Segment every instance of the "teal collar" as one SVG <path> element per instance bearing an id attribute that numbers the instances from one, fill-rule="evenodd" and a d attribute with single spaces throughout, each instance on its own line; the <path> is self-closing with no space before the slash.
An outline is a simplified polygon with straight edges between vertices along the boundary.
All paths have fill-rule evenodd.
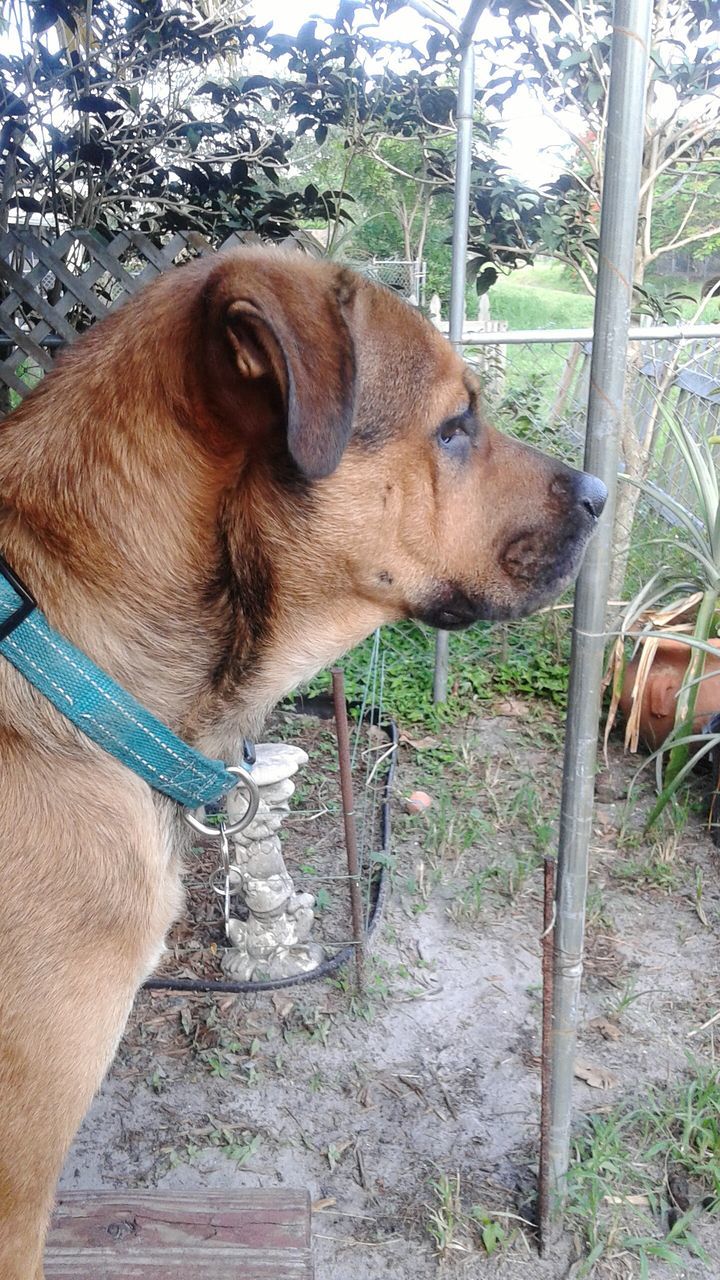
<path id="1" fill-rule="evenodd" d="M 191 810 L 219 800 L 237 786 L 239 770 L 207 757 L 185 743 L 71 643 L 51 628 L 29 591 L 0 556 L 0 651 L 39 691 L 81 731 L 160 792 Z M 245 749 L 245 764 L 253 763 Z"/>

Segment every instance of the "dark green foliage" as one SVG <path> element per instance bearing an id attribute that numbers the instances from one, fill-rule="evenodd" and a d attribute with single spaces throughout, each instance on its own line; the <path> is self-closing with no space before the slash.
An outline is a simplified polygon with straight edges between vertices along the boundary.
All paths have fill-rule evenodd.
<path id="1" fill-rule="evenodd" d="M 8 206 L 3 215 L 14 223 L 22 213 L 39 214 L 59 229 L 68 223 L 110 231 L 127 224 L 149 231 L 194 227 L 204 232 L 254 228 L 273 237 L 326 206 L 332 194 L 303 189 L 283 194 L 277 188 L 278 174 L 287 164 L 292 142 L 267 113 L 267 105 L 279 107 L 285 91 L 281 80 L 258 76 L 216 79 L 218 62 L 238 65 L 243 56 L 267 50 L 269 26 L 248 17 L 233 23 L 204 18 L 198 7 L 184 0 L 173 4 L 127 0 L 121 4 L 94 2 L 89 13 L 86 4 L 26 3 L 17 7 L 31 30 L 18 31 L 19 52 L 7 53 L 0 62 L 0 80 L 4 119 L 0 144 Z"/>
<path id="2" fill-rule="evenodd" d="M 386 627 L 382 632 L 384 667 L 382 700 L 385 711 L 407 725 L 422 723 L 430 727 L 460 722 L 497 694 L 544 698 L 564 708 L 568 676 L 569 642 L 565 627 L 554 624 L 552 615 L 545 615 L 500 627 L 480 623 L 465 631 L 452 634 L 449 692 L 447 703 L 433 706 L 432 687 L 435 632 L 411 621 Z M 373 641 L 372 636 L 343 659 L 347 697 L 350 702 L 362 702 Z M 327 691 L 329 674 L 321 673 L 308 687 L 311 694 Z"/>
<path id="3" fill-rule="evenodd" d="M 4 225 L 22 223 L 24 215 L 39 215 L 58 230 L 68 224 L 91 226 L 106 233 L 127 225 L 153 233 L 189 227 L 221 234 L 239 228 L 277 239 L 308 220 L 345 219 L 350 215 L 333 190 L 320 188 L 295 169 L 291 182 L 281 183 L 300 139 L 311 134 L 316 147 L 325 141 L 331 128 L 346 125 L 351 113 L 361 122 L 382 112 L 385 128 L 397 137 L 414 137 L 422 117 L 433 127 L 449 124 L 456 99 L 445 73 L 446 40 L 433 41 L 430 55 L 417 50 L 416 67 L 401 77 L 390 70 L 378 86 L 366 72 L 359 51 L 377 52 L 381 45 L 354 30 L 357 4 L 343 0 L 332 23 L 319 35 L 314 20 L 305 24 L 296 36 L 284 36 L 240 9 L 237 21 L 229 22 L 186 0 L 126 0 L 122 3 L 31 3 L 17 5 L 16 33 L 0 63 L 0 159 L 5 196 Z M 267 64 L 268 74 L 244 75 L 241 69 L 249 58 L 253 65 Z M 379 17 L 386 6 L 377 2 L 373 8 Z"/>
<path id="4" fill-rule="evenodd" d="M 403 71 L 394 70 L 387 45 L 366 33 L 366 6 L 342 0 L 332 20 L 306 22 L 295 36 L 282 34 L 238 5 L 236 21 L 187 0 L 106 0 L 36 3 L 26 0 L 10 12 L 16 28 L 0 61 L 0 159 L 5 197 L 4 226 L 38 217 L 57 232 L 67 225 L 91 227 L 106 235 L 127 225 L 153 234 L 188 228 L 220 236 L 234 230 L 253 231 L 272 239 L 313 223 L 341 228 L 356 220 L 358 249 L 373 255 L 416 256 L 417 222 L 425 226 L 432 260 L 428 285 L 447 296 L 452 212 L 457 49 L 451 35 L 431 30 L 423 47 L 403 45 Z M 473 198 L 488 241 L 498 246 L 488 260 L 512 264 L 525 237 L 524 221 L 532 212 L 532 198 L 491 159 L 500 133 L 477 115 Z M 402 163 L 382 217 L 361 198 L 362 182 L 377 173 L 376 154 Z M 328 180 L 318 180 L 318 150 L 327 144 L 339 146 L 341 163 L 325 167 Z M 371 6 L 377 18 L 399 6 L 393 0 L 378 0 Z M 355 168 L 352 181 L 342 153 L 349 151 Z M 426 196 L 433 202 L 433 215 L 423 222 Z M 477 277 L 482 288 L 490 286 L 490 272 Z"/>

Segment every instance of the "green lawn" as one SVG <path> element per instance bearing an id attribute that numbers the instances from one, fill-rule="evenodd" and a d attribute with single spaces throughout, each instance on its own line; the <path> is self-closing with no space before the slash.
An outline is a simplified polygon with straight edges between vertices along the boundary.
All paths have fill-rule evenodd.
<path id="1" fill-rule="evenodd" d="M 592 326 L 594 301 L 582 288 L 579 280 L 559 263 L 546 262 L 520 269 L 501 277 L 489 292 L 490 312 L 493 319 L 507 322 L 510 329 L 544 329 Z M 690 319 L 695 313 L 699 301 L 700 287 L 698 281 L 690 282 L 681 277 L 649 277 L 647 286 L 661 297 L 669 297 L 666 321 L 670 323 Z M 701 323 L 718 323 L 720 319 L 720 300 L 712 300 L 706 307 L 701 319 Z"/>
<path id="2" fill-rule="evenodd" d="M 555 419 L 558 413 L 565 423 L 574 414 L 572 396 L 561 407 L 555 402 L 572 349 L 571 344 L 560 342 L 555 344 L 539 343 L 501 346 L 482 350 L 466 347 L 466 357 L 476 366 L 485 388 L 486 403 L 495 420 L 509 432 L 574 460 L 578 448 L 559 427 Z M 537 266 L 522 269 L 500 279 L 489 293 L 491 318 L 507 322 L 509 330 L 534 329 L 545 331 L 562 328 L 591 328 L 594 300 L 581 292 L 569 272 L 556 263 L 545 263 Z M 502 371 L 494 373 L 499 359 Z"/>
<path id="3" fill-rule="evenodd" d="M 507 322 L 510 329 L 544 329 L 592 326 L 594 300 L 579 289 L 561 266 L 554 265 L 527 267 L 500 278 L 489 292 L 490 310 L 493 319 Z"/>

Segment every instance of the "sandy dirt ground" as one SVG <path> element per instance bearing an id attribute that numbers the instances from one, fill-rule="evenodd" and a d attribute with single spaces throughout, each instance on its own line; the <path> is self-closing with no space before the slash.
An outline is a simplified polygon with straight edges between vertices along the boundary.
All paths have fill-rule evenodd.
<path id="1" fill-rule="evenodd" d="M 314 1243 L 317 1280 L 433 1280 L 439 1276 L 551 1280 L 581 1275 L 582 1223 L 575 1222 L 543 1261 L 530 1228 L 538 1156 L 542 853 L 553 848 L 562 756 L 562 723 L 549 708 L 512 699 L 441 738 L 404 743 L 396 776 L 389 894 L 372 946 L 366 995 L 357 996 L 349 970 L 336 979 L 271 994 L 215 997 L 157 992 L 140 994 L 112 1071 L 71 1151 L 62 1179 L 63 1188 L 309 1187 L 314 1203 Z M 681 833 L 648 839 L 641 833 L 650 782 L 640 789 L 645 800 L 627 807 L 624 799 L 635 767 L 612 745 L 609 772 L 600 778 L 593 846 L 579 1056 L 588 1080 L 575 1080 L 575 1123 L 655 1086 L 665 1089 L 691 1072 L 688 1053 L 705 1062 L 713 1056 L 713 1027 L 699 1030 L 718 1009 L 719 859 L 697 813 L 688 812 Z M 279 717 L 272 734 L 311 744 L 311 776 L 297 796 L 298 821 L 289 833 L 287 854 L 290 864 L 341 868 L 343 855 L 329 729 L 309 720 Z M 720 1233 L 716 1216 L 700 1211 L 692 1229 L 712 1261 L 708 1264 L 681 1250 L 681 1267 L 651 1261 L 649 1276 L 701 1278 L 720 1276 Z M 627 1251 L 608 1249 L 592 1273 L 596 1277 L 631 1277 L 639 1271 Z M 404 816 L 401 799 L 421 784 L 436 802 L 429 815 Z M 332 931 L 343 932 L 341 882 L 328 881 L 326 910 L 336 912 Z M 301 818 L 327 807 L 334 836 L 320 839 Z M 491 1222 L 503 1233 L 489 1256 L 483 1245 L 483 1223 Z M 645 1230 L 661 1239 L 667 1227 L 657 1215 L 645 1211 Z M 185 968 L 193 929 L 179 923 Z M 207 918 L 197 946 L 209 946 Z"/>

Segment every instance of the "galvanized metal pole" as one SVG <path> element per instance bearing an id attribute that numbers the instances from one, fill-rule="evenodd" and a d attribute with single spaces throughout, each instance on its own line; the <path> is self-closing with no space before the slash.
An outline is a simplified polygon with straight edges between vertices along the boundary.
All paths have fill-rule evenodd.
<path id="1" fill-rule="evenodd" d="M 482 5 L 471 6 L 463 27 L 472 22 L 464 37 L 465 41 L 460 67 L 457 110 L 456 166 L 455 177 L 449 329 L 449 338 L 455 349 L 461 351 L 465 316 L 465 297 L 471 167 L 472 163 L 472 136 L 475 80 L 475 63 L 472 36 Z M 447 697 L 449 657 L 449 636 L 447 631 L 439 631 L 436 638 L 433 698 L 434 703 L 444 702 Z"/>
<path id="2" fill-rule="evenodd" d="M 623 407 L 644 125 L 653 0 L 615 0 L 598 272 L 585 456 L 586 469 L 602 478 L 610 495 L 596 538 L 591 543 L 576 590 L 558 864 L 557 911 L 555 934 L 549 1159 L 552 1208 L 557 1215 L 564 1198 L 569 1157 L 573 1075 L 581 978 L 589 847 L 591 834 L 606 616 L 617 471 L 618 441 Z"/>

